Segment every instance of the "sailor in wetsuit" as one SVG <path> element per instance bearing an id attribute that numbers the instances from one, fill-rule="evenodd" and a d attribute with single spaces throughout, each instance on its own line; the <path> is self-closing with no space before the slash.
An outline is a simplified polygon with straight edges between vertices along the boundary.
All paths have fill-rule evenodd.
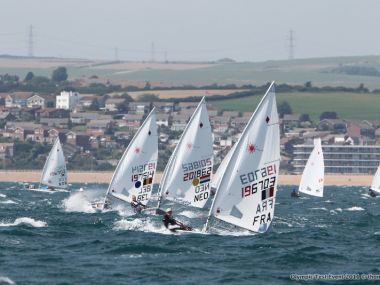
<path id="1" fill-rule="evenodd" d="M 130 204 L 133 210 L 136 214 L 141 213 L 142 210 L 146 208 L 146 206 L 139 201 L 137 201 L 137 199 L 135 195 L 132 195 L 132 200 Z"/>
<path id="2" fill-rule="evenodd" d="M 300 197 L 300 195 L 298 191 L 295 190 L 297 189 L 293 189 L 292 194 L 291 192 L 291 197 L 296 198 Z"/>
<path id="3" fill-rule="evenodd" d="M 370 188 L 369 187 L 369 191 L 368 194 L 372 197 L 376 197 L 377 196 L 375 192 Z"/>
<path id="4" fill-rule="evenodd" d="M 166 228 L 173 232 L 177 231 L 176 230 L 190 231 L 193 229 L 190 227 L 186 226 L 180 222 L 174 219 L 172 215 L 172 210 L 173 209 L 170 208 L 166 209 L 163 219 L 164 220 L 162 220 Z M 169 229 L 169 225 L 173 226 L 177 225 L 179 227 L 170 227 Z"/>

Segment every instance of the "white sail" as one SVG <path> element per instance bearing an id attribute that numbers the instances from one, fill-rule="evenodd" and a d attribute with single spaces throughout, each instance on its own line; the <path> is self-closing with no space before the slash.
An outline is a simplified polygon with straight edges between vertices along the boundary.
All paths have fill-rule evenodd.
<path id="1" fill-rule="evenodd" d="M 324 177 L 324 161 L 321 143 L 321 138 L 316 138 L 318 139 L 314 139 L 314 148 L 311 153 L 307 162 L 301 178 L 299 189 L 300 192 L 319 197 L 323 197 Z"/>
<path id="2" fill-rule="evenodd" d="M 371 190 L 372 190 L 378 194 L 380 194 L 380 164 L 379 166 L 372 181 Z"/>
<path id="3" fill-rule="evenodd" d="M 64 189 L 67 188 L 67 176 L 66 165 L 63 151 L 60 142 L 59 137 L 57 137 L 53 146 L 46 161 L 44 166 L 40 183 L 51 187 Z"/>
<path id="4" fill-rule="evenodd" d="M 203 97 L 186 127 L 165 169 L 160 188 L 161 200 L 166 199 L 174 201 L 182 204 L 200 208 L 203 208 L 209 197 L 211 188 L 210 183 L 213 166 L 213 144 L 212 133 L 208 115 L 206 103 Z"/>
<path id="5" fill-rule="evenodd" d="M 235 149 L 237 144 L 235 143 L 224 158 L 218 168 L 214 175 L 212 177 L 211 186 L 216 189 L 219 187 L 221 180 L 229 162 L 233 153 Z"/>
<path id="6" fill-rule="evenodd" d="M 131 201 L 131 196 L 135 195 L 138 201 L 145 205 L 151 197 L 154 177 L 156 170 L 158 151 L 158 140 L 155 109 L 153 109 L 142 124 L 129 144 L 118 164 L 112 178 L 108 188 L 105 200 L 106 200 L 112 196 L 124 201 Z"/>
<path id="7" fill-rule="evenodd" d="M 223 175 L 216 193 L 210 212 L 209 218 L 212 216 L 228 223 L 256 232 L 265 232 L 271 224 L 274 214 L 275 203 L 280 157 L 280 137 L 278 116 L 275 96 L 274 83 L 272 83 L 265 95 L 256 109 L 238 141 Z"/>

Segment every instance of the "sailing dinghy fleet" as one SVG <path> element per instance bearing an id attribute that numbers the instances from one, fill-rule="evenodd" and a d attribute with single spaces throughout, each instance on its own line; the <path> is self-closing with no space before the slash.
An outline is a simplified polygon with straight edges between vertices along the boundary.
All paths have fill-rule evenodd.
<path id="1" fill-rule="evenodd" d="M 153 108 L 125 150 L 114 172 L 104 198 L 92 203 L 93 208 L 100 211 L 115 208 L 119 205 L 131 204 L 136 213 L 159 214 L 170 221 L 171 215 L 167 216 L 171 209 L 164 211 L 159 208 L 163 205 L 176 203 L 209 211 L 203 230 L 208 232 L 212 227 L 217 228 L 224 223 L 257 233 L 266 232 L 270 227 L 274 216 L 280 161 L 280 132 L 274 82 L 272 82 L 238 140 L 226 155 L 215 174 L 213 174 L 213 136 L 206 105 L 205 98 L 200 101 L 181 136 L 164 170 L 157 196 L 152 195 L 158 156 L 158 139 L 155 108 Z M 49 154 L 42 172 L 40 185 L 37 189 L 32 185 L 27 185 L 26 189 L 45 192 L 68 191 L 66 164 L 59 138 L 57 138 Z M 323 153 L 320 139 L 314 139 L 314 146 L 304 170 L 299 188 L 299 192 L 323 198 L 324 170 Z M 372 184 L 372 190 L 380 194 L 380 170 L 378 170 Z M 148 201 L 158 200 L 157 207 L 147 208 Z M 177 222 L 178 229 L 187 231 L 192 229 Z"/>

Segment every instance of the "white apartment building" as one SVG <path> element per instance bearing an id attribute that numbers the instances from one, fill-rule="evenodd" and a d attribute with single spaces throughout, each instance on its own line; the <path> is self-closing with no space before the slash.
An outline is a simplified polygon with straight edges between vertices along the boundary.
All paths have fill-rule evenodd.
<path id="1" fill-rule="evenodd" d="M 65 91 L 63 91 L 60 93 L 61 94 L 56 96 L 56 108 L 58 109 L 73 110 L 79 102 L 80 100 L 80 96 L 78 92 L 74 92 L 70 91 L 69 92 Z"/>

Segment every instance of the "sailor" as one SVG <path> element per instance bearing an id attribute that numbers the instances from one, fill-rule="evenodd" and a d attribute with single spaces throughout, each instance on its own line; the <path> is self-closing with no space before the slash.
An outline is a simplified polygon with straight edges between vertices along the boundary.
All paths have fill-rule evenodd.
<path id="1" fill-rule="evenodd" d="M 193 229 L 190 227 L 186 226 L 180 222 L 174 219 L 172 215 L 172 210 L 173 209 L 170 208 L 166 209 L 163 219 L 164 220 L 162 220 L 166 228 L 173 232 L 174 232 L 177 230 L 191 231 Z M 169 227 L 169 225 L 174 226 L 178 225 L 176 226 L 178 227 Z"/>
<path id="2" fill-rule="evenodd" d="M 298 191 L 297 192 L 295 188 L 294 188 L 291 194 L 291 198 L 292 197 L 296 198 L 297 196 L 297 198 L 301 196 L 300 195 Z"/>
<path id="3" fill-rule="evenodd" d="M 132 208 L 135 213 L 141 213 L 142 210 L 146 208 L 146 206 L 139 201 L 137 201 L 137 199 L 135 195 L 132 195 L 132 200 L 130 204 Z"/>
<path id="4" fill-rule="evenodd" d="M 368 194 L 372 197 L 376 197 L 376 193 L 370 188 L 369 189 L 369 193 Z"/>

